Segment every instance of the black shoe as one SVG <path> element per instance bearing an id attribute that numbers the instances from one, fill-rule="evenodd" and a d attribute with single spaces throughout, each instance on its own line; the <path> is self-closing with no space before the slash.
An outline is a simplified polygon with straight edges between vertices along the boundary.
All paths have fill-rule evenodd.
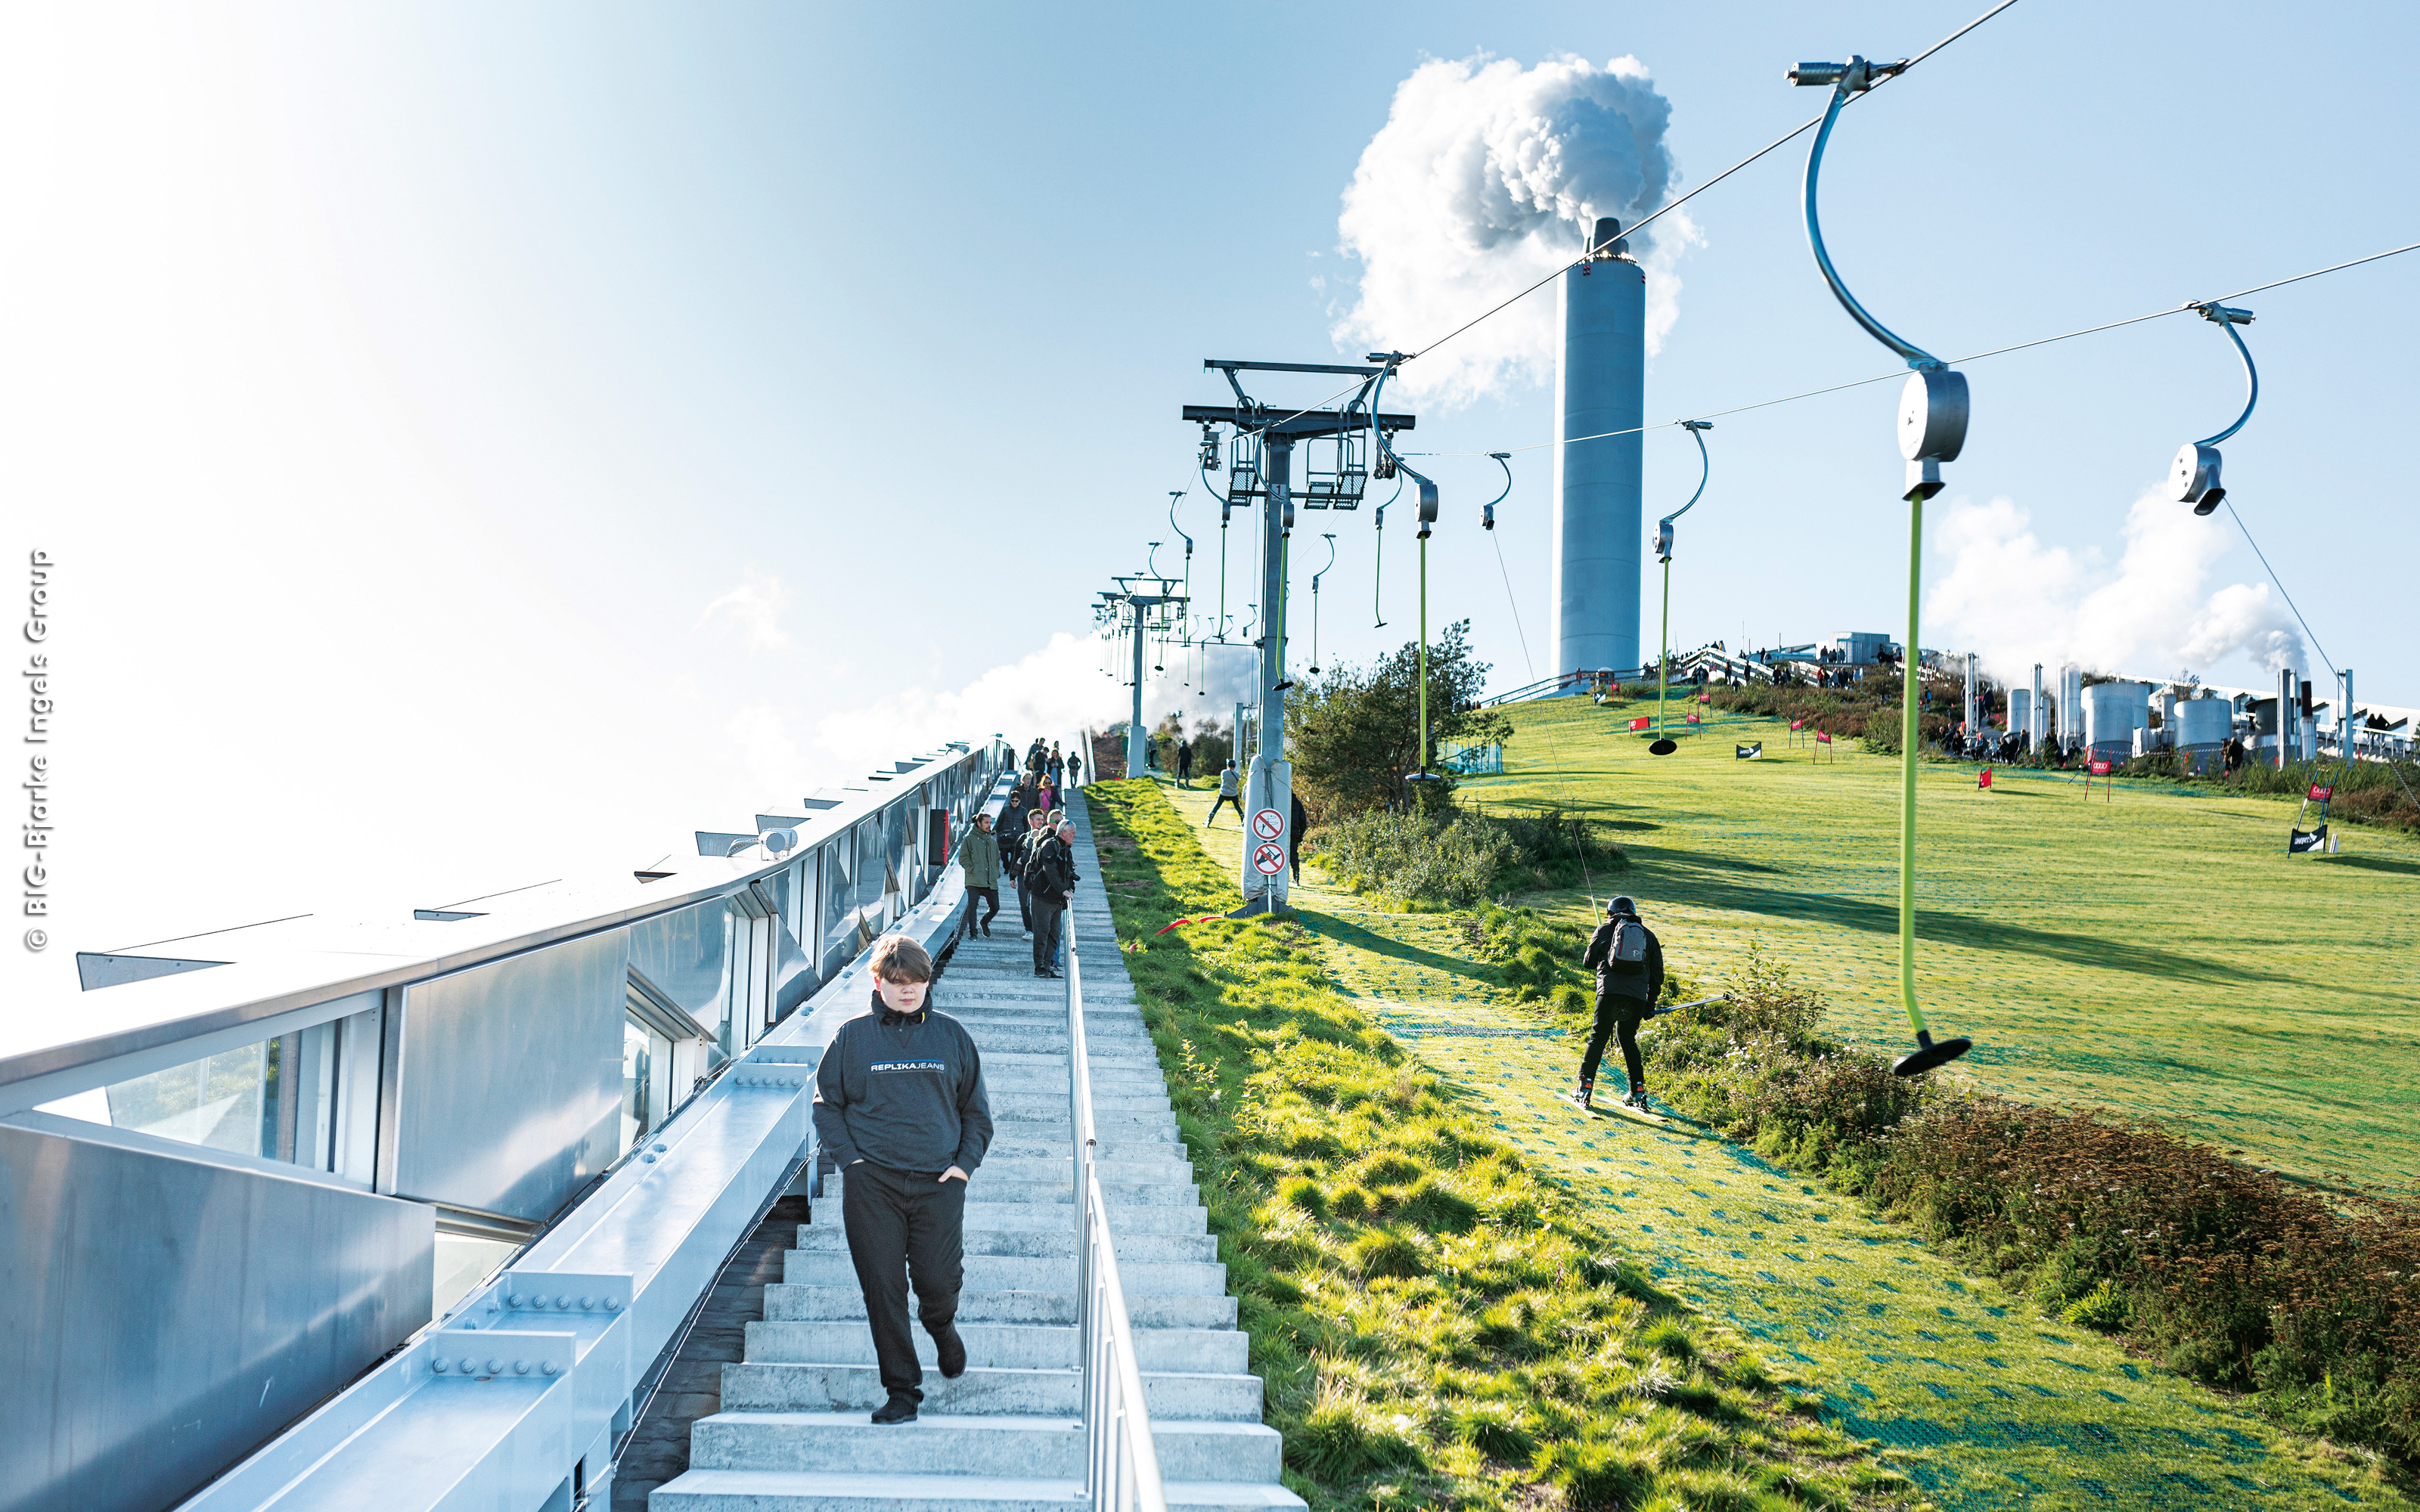
<path id="1" fill-rule="evenodd" d="M 968 1365 L 968 1353 L 964 1341 L 954 1325 L 945 1325 L 941 1331 L 934 1335 L 940 1375 L 947 1380 L 955 1380 L 964 1375 Z"/>
<path id="2" fill-rule="evenodd" d="M 1650 1111 L 1647 1094 L 1642 1090 L 1632 1091 L 1624 1100 L 1626 1104 L 1640 1111 Z"/>
<path id="3" fill-rule="evenodd" d="M 1577 1086 L 1574 1098 L 1583 1109 L 1592 1110 L 1592 1083 L 1581 1082 Z"/>
<path id="4" fill-rule="evenodd" d="M 918 1415 L 919 1402 L 917 1396 L 903 1392 L 892 1392 L 885 1405 L 872 1413 L 871 1422 L 879 1425 L 892 1425 L 915 1421 Z"/>

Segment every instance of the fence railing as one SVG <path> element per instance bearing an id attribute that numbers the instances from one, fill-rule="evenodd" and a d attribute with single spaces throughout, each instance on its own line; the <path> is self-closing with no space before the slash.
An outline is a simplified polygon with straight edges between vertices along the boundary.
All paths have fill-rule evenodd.
<path id="1" fill-rule="evenodd" d="M 1167 1503 L 1143 1393 L 1134 1334 L 1119 1273 L 1106 1205 L 1096 1168 L 1097 1141 L 1085 1027 L 1080 962 L 1070 919 L 1064 935 L 1069 1030 L 1072 1164 L 1077 1227 L 1078 1300 L 1082 1397 L 1087 1443 L 1086 1495 L 1091 1507 L 1119 1511 L 1166 1512 Z"/>

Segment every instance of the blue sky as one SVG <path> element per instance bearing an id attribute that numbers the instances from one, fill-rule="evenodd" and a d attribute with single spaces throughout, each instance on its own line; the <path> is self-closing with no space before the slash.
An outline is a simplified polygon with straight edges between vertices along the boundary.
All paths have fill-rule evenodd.
<path id="1" fill-rule="evenodd" d="M 1192 481 L 1181 405 L 1219 396 L 1207 355 L 1326 361 L 1356 270 L 1339 252 L 1339 198 L 1402 81 L 1426 58 L 1637 57 L 1672 107 L 1668 143 L 1688 188 L 1819 107 L 1782 77 L 1795 59 L 1914 53 L 1968 18 L 1967 5 L 1816 6 L 837 7 L 596 5 L 127 8 L 13 13 L 0 54 L 1 257 L 15 274 L 0 322 L 0 448 L 13 547 L 60 554 L 67 871 L 112 946 L 358 895 L 382 907 L 630 859 L 990 703 L 949 695 L 1087 623 L 1090 594 L 1165 532 L 1166 491 Z M 2420 12 L 2395 7 L 2024 3 L 1850 115 L 1826 176 L 1835 256 L 1882 317 L 1938 351 L 1969 352 L 2207 297 L 2418 239 L 2410 79 Z M 2358 669 L 2365 697 L 2420 704 L 2408 617 L 2420 543 L 2400 460 L 2420 316 L 2420 254 L 2256 298 L 2262 408 L 2226 452 L 2227 484 L 2333 657 Z M 1675 640 L 1771 640 L 1897 625 L 1904 524 L 1885 384 L 1720 422 L 1712 484 L 1676 570 Z M 2233 418 L 2241 379 L 2216 332 L 2183 316 L 1974 365 L 1974 432 L 1947 495 L 2032 532 L 2020 563 L 2064 556 L 2069 598 L 2117 571 L 2128 512 L 2181 442 Z M 1798 232 L 1795 146 L 1695 201 L 1675 323 L 1647 378 L 1651 420 L 1727 409 L 1892 367 L 1825 298 Z M 1474 524 L 1494 464 L 1446 458 L 1448 536 L 1431 588 L 1436 619 L 1469 616 L 1502 685 L 1522 680 L 1505 588 Z M 1514 384 L 1459 409 L 1421 406 L 1421 446 L 1479 452 L 1547 440 L 1551 391 Z M 1347 521 L 1321 625 L 1329 656 L 1368 656 L 1400 640 L 1409 598 L 1370 631 L 1367 512 Z M 1534 652 L 1544 640 L 1548 470 L 1529 453 L 1498 532 Z M 1696 452 L 1670 430 L 1646 442 L 1650 515 L 1695 486 Z M 2233 540 L 2209 552 L 2207 590 L 2262 579 Z M 1408 533 L 1389 551 L 1388 589 L 1410 593 Z"/>

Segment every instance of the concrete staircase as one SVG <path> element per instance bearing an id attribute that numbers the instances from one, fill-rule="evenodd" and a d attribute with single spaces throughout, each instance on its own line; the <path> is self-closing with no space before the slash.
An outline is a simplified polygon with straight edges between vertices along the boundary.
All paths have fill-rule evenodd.
<path id="1" fill-rule="evenodd" d="M 992 938 L 961 942 L 937 988 L 936 1007 L 966 1023 L 983 1052 L 996 1137 L 967 1195 L 965 1282 L 957 1321 L 970 1365 L 957 1381 L 939 1377 L 930 1339 L 916 1328 L 925 1396 L 917 1422 L 876 1427 L 867 1415 L 885 1400 L 841 1222 L 840 1176 L 830 1174 L 778 1283 L 765 1288 L 765 1320 L 748 1324 L 745 1361 L 724 1366 L 721 1412 L 693 1424 L 689 1472 L 653 1492 L 651 1512 L 1031 1512 L 1084 1506 L 1065 981 L 1037 980 L 1009 898 Z M 1169 1505 L 1203 1512 L 1303 1507 L 1280 1483 L 1280 1436 L 1262 1423 L 1263 1398 L 1192 1175 L 1110 924 L 1086 812 L 1074 803 L 1081 881 L 1068 921 L 1084 964 L 1085 1011 L 1104 1188 Z"/>

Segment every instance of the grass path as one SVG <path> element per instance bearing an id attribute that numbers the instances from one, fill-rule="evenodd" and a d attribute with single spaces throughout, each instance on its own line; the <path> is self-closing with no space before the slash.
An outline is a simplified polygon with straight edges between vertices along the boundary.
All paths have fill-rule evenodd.
<path id="1" fill-rule="evenodd" d="M 1558 1180 L 1596 1201 L 1608 1237 L 1647 1262 L 1661 1283 L 1744 1335 L 1774 1369 L 1816 1381 L 1838 1427 L 1894 1449 L 1893 1460 L 1944 1507 L 2330 1507 L 2406 1504 L 2364 1466 L 2298 1443 L 2216 1395 L 2128 1356 L 2106 1338 L 2047 1321 L 2035 1308 L 1964 1273 L 1896 1226 L 1869 1221 L 1853 1203 L 1805 1183 L 1743 1148 L 1678 1124 L 1668 1131 L 1616 1117 L 1585 1115 L 1559 1095 L 1574 1077 L 1578 1047 L 1508 1003 L 1448 916 L 1389 914 L 1322 885 L 1314 868 L 1294 899 L 1304 922 L 1323 938 L 1330 976 L 1442 1079 L 1485 1106 L 1494 1126 Z M 1211 856 L 1235 866 L 1242 834 L 1230 816 L 1202 836 Z M 1169 789 L 1171 801 L 1196 822 L 1208 810 L 1209 792 Z"/>
<path id="2" fill-rule="evenodd" d="M 1919 996 L 1937 1031 L 1971 1035 L 1978 1045 L 1962 1068 L 1994 1091 L 2032 1101 L 2098 1104 L 2146 1116 L 2286 1172 L 2420 1191 L 2420 1120 L 2410 1116 L 2409 1088 L 2420 1083 L 2420 839 L 2369 828 L 2345 830 L 2345 855 L 2288 857 L 2283 841 L 2294 807 L 2273 798 L 2192 795 L 2160 784 L 2119 785 L 2108 800 L 2062 777 L 1998 773 L 1993 792 L 1978 791 L 1973 768 L 1938 764 L 1919 774 Z M 1611 825 L 1636 863 L 1623 879 L 1687 975 L 1717 977 L 1756 939 L 1833 1003 L 1832 1033 L 1896 1052 L 1909 1038 L 1896 986 L 1898 763 L 1838 743 L 1837 760 L 1821 763 L 1778 722 L 1727 717 L 1661 760 L 1621 728 L 1631 712 L 1567 700 L 1516 706 L 1506 777 L 1468 782 L 1464 795 L 1491 808 L 1563 801 Z M 1761 760 L 1733 760 L 1733 742 L 1761 740 Z M 1555 902 L 1576 922 L 1586 903 L 1567 893 Z"/>

